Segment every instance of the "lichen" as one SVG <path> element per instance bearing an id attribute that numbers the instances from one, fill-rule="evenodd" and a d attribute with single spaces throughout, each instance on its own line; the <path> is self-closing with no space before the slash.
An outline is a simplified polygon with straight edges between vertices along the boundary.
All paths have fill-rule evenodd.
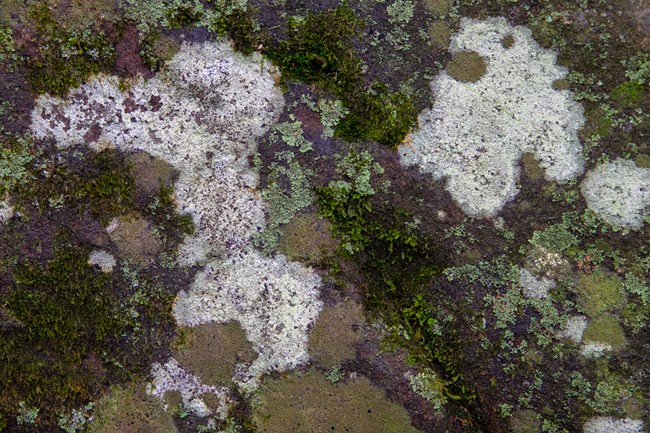
<path id="1" fill-rule="evenodd" d="M 225 323 L 236 319 L 245 331 L 248 339 L 259 356 L 254 362 L 239 372 L 237 380 L 246 389 L 254 388 L 260 375 L 269 370 L 286 370 L 308 361 L 307 332 L 323 305 L 318 299 L 319 276 L 295 263 L 287 262 L 284 256 L 278 255 L 273 258 L 265 257 L 255 250 L 238 253 L 221 263 L 212 262 L 197 277 L 189 291 L 180 293 L 174 308 L 174 315 L 180 324 L 191 326 L 213 322 Z"/>
<path id="2" fill-rule="evenodd" d="M 605 220 L 611 224 L 627 227 L 638 230 L 643 226 L 644 219 L 650 212 L 650 169 L 637 167 L 633 161 L 620 158 L 598 166 L 588 172 L 581 186 L 581 191 L 591 209 Z"/>
<path id="3" fill-rule="evenodd" d="M 402 164 L 419 166 L 421 171 L 430 173 L 436 178 L 447 178 L 447 189 L 462 209 L 471 216 L 493 216 L 517 194 L 518 160 L 524 152 L 532 152 L 545 170 L 547 180 L 568 181 L 582 172 L 583 160 L 577 133 L 584 121 L 582 107 L 572 99 L 569 91 L 554 91 L 551 86 L 552 82 L 567 75 L 567 69 L 555 65 L 555 53 L 542 49 L 532 38 L 530 30 L 520 26 L 512 27 L 502 18 L 492 18 L 484 21 L 462 19 L 459 32 L 452 37 L 449 49 L 454 55 L 464 51 L 473 51 L 486 60 L 487 70 L 478 81 L 468 83 L 455 80 L 445 71 L 430 84 L 436 98 L 433 108 L 422 112 L 419 117 L 420 129 L 411 134 L 411 144 L 403 144 L 399 150 Z M 514 35 L 515 44 L 506 50 L 500 43 L 505 35 Z"/>

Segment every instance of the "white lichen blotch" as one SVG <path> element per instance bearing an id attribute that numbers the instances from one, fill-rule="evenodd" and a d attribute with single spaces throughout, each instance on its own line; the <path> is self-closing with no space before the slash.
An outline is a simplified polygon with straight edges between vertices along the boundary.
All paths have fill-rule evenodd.
<path id="1" fill-rule="evenodd" d="M 100 268 L 102 272 L 107 273 L 112 272 L 112 271 L 116 264 L 116 260 L 111 254 L 106 251 L 102 250 L 95 250 L 91 252 L 89 257 L 88 264 L 96 266 Z"/>
<path id="2" fill-rule="evenodd" d="M 259 355 L 252 365 L 240 372 L 239 383 L 247 389 L 254 388 L 260 375 L 269 370 L 285 371 L 307 361 L 308 328 L 315 320 L 322 306 L 319 296 L 320 277 L 297 263 L 289 262 L 281 255 L 271 258 L 264 257 L 254 250 L 249 250 L 222 262 L 210 264 L 196 279 L 189 292 L 181 292 L 174 307 L 174 314 L 180 324 L 193 326 L 214 321 L 224 323 L 234 320 L 239 321 L 253 347 Z"/>
<path id="3" fill-rule="evenodd" d="M 221 419 L 226 418 L 230 392 L 228 388 L 209 386 L 202 384 L 198 377 L 182 369 L 174 358 L 170 358 L 165 364 L 155 363 L 151 370 L 152 380 L 148 386 L 148 393 L 158 398 L 163 399 L 165 393 L 175 391 L 181 393 L 183 408 L 192 413 L 200 417 L 205 417 L 213 414 L 212 410 L 205 403 L 201 396 L 207 394 L 213 394 L 219 402 L 216 415 Z"/>
<path id="4" fill-rule="evenodd" d="M 611 224 L 638 230 L 643 226 L 644 218 L 650 214 L 650 169 L 637 167 L 633 161 L 619 158 L 613 161 L 602 164 L 589 171 L 581 185 L 581 191 L 587 202 L 589 208 L 595 212 L 606 221 Z"/>
<path id="5" fill-rule="evenodd" d="M 543 277 L 539 278 L 528 270 L 524 268 L 520 268 L 520 285 L 522 288 L 524 295 L 528 298 L 541 299 L 547 297 L 549 290 L 555 289 L 556 284 L 554 280 Z"/>
<path id="6" fill-rule="evenodd" d="M 223 252 L 227 245 L 241 247 L 246 244 L 251 234 L 264 228 L 264 215 L 260 198 L 251 189 L 257 185 L 257 175 L 250 169 L 248 158 L 256 149 L 256 139 L 266 132 L 284 106 L 284 98 L 274 82 L 267 64 L 257 56 L 249 58 L 235 53 L 227 44 L 208 43 L 204 44 L 185 44 L 160 75 L 150 80 L 138 79 L 127 84 L 128 89 L 122 91 L 117 77 L 99 75 L 91 79 L 88 83 L 75 90 L 64 100 L 47 96 L 39 97 L 32 115 L 32 130 L 38 138 L 54 138 L 61 149 L 86 143 L 97 149 L 108 143 L 124 151 L 142 150 L 169 163 L 179 171 L 180 175 L 175 187 L 180 212 L 191 214 L 197 229 L 197 238 L 187 240 L 181 255 L 184 265 L 190 265 Z"/>
<path id="7" fill-rule="evenodd" d="M 512 199 L 518 193 L 519 161 L 523 153 L 533 153 L 549 180 L 564 182 L 582 173 L 584 164 L 577 132 L 584 125 L 583 107 L 573 100 L 570 90 L 553 90 L 553 82 L 565 78 L 568 72 L 566 68 L 556 65 L 556 54 L 539 46 L 534 40 L 529 29 L 519 26 L 510 26 L 504 18 L 491 18 L 484 21 L 462 19 L 459 31 L 452 37 L 449 48 L 452 54 L 467 52 L 478 53 L 486 64 L 486 73 L 476 82 L 465 82 L 457 80 L 444 71 L 432 81 L 431 86 L 435 100 L 434 106 L 419 115 L 419 129 L 412 133 L 409 144 L 399 148 L 402 164 L 417 165 L 421 171 L 432 174 L 435 179 L 447 178 L 446 188 L 461 208 L 470 216 L 489 217 L 496 215 L 508 200 Z M 515 42 L 507 48 L 502 40 L 509 35 Z"/>
<path id="8" fill-rule="evenodd" d="M 308 360 L 307 331 L 321 309 L 318 289 L 321 280 L 313 271 L 295 263 L 288 263 L 283 256 L 263 257 L 251 246 L 250 237 L 265 228 L 264 203 L 258 191 L 258 177 L 248 161 L 257 149 L 257 139 L 268 131 L 284 107 L 284 98 L 273 79 L 271 66 L 258 55 L 246 57 L 236 53 L 226 43 L 185 44 L 159 75 L 150 80 L 137 79 L 121 86 L 116 77 L 98 76 L 72 92 L 65 100 L 44 96 L 40 97 L 32 114 L 32 130 L 39 138 L 54 138 L 61 149 L 86 143 L 97 149 L 109 145 L 126 152 L 140 150 L 164 160 L 178 170 L 179 177 L 174 186 L 179 212 L 192 214 L 197 234 L 186 239 L 179 251 L 179 263 L 184 266 L 205 265 L 189 290 L 179 295 L 174 310 L 178 323 L 191 326 L 205 323 L 238 320 L 259 355 L 252 365 L 241 365 L 235 381 L 247 390 L 254 389 L 261 375 L 270 370 L 286 370 Z M 154 376 L 171 372 L 175 366 L 154 367 Z"/>
<path id="9" fill-rule="evenodd" d="M 643 424 L 642 420 L 634 420 L 629 418 L 619 419 L 615 419 L 611 417 L 596 417 L 591 419 L 584 425 L 583 432 L 586 433 L 644 433 Z"/>

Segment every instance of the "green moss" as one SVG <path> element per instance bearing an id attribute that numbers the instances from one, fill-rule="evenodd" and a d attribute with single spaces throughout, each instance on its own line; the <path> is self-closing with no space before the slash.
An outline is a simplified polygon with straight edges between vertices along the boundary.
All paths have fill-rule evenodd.
<path id="1" fill-rule="evenodd" d="M 284 80 L 296 80 L 318 85 L 331 91 L 335 94 L 341 95 L 354 90 L 361 72 L 361 61 L 355 56 L 351 42 L 352 38 L 358 35 L 362 22 L 354 14 L 351 8 L 342 6 L 335 9 L 308 15 L 304 19 L 289 18 L 287 31 L 289 38 L 279 44 L 272 46 L 266 55 L 280 67 Z"/>
<path id="2" fill-rule="evenodd" d="M 616 316 L 609 314 L 603 314 L 590 321 L 583 335 L 583 341 L 589 341 L 602 343 L 611 345 L 614 350 L 622 348 L 626 342 L 625 336 L 619 320 Z"/>
<path id="3" fill-rule="evenodd" d="M 466 82 L 477 82 L 485 74 L 487 66 L 484 59 L 476 52 L 461 51 L 454 56 L 452 60 L 447 66 L 447 73 L 453 78 L 459 81 Z"/>
<path id="4" fill-rule="evenodd" d="M 54 211 L 67 205 L 82 213 L 88 211 L 105 225 L 114 217 L 134 208 L 134 182 L 130 172 L 130 168 L 121 154 L 113 150 L 106 150 L 98 153 L 90 152 L 86 155 L 69 152 L 61 152 L 56 157 L 56 161 L 48 160 L 34 160 L 29 169 L 29 181 L 17 185 L 14 192 L 15 200 L 37 207 L 44 212 Z M 40 167 L 45 163 L 50 169 L 44 172 Z"/>
<path id="5" fill-rule="evenodd" d="M 175 357 L 183 368 L 199 377 L 203 383 L 213 386 L 229 386 L 238 363 L 248 363 L 253 362 L 257 355 L 247 340 L 244 332 L 239 324 L 235 322 L 223 324 L 212 323 L 200 325 L 191 329 L 185 343 L 175 351 Z"/>
<path id="6" fill-rule="evenodd" d="M 415 122 L 415 110 L 410 97 L 402 92 L 391 92 L 387 86 L 381 83 L 374 82 L 366 89 L 361 79 L 362 73 L 362 62 L 355 52 L 353 39 L 359 36 L 363 22 L 355 16 L 353 10 L 346 6 L 342 6 L 334 9 L 308 15 L 299 19 L 294 17 L 289 19 L 287 32 L 289 36 L 286 40 L 277 44 L 268 41 L 269 48 L 266 54 L 273 62 L 279 66 L 284 80 L 295 80 L 317 85 L 331 92 L 341 100 L 349 113 L 339 124 L 336 130 L 338 135 L 349 140 L 358 140 L 367 139 L 376 141 L 382 144 L 394 146 L 401 142 Z"/>
<path id="7" fill-rule="evenodd" d="M 614 88 L 611 93 L 612 99 L 625 107 L 632 107 L 642 101 L 647 94 L 647 91 L 642 84 L 635 82 L 627 82 L 619 85 Z"/>
<path id="8" fill-rule="evenodd" d="M 32 9 L 31 17 L 36 26 L 39 45 L 38 53 L 28 61 L 30 85 L 38 93 L 47 93 L 57 96 L 64 96 L 70 88 L 77 87 L 91 75 L 101 72 L 108 72 L 112 67 L 114 60 L 114 52 L 112 44 L 101 30 L 90 28 L 83 30 L 61 28 L 52 17 L 51 11 L 45 2 Z"/>
<path id="9" fill-rule="evenodd" d="M 386 85 L 374 82 L 367 91 L 355 94 L 353 99 L 347 98 L 349 113 L 339 124 L 336 130 L 336 134 L 348 140 L 355 141 L 365 139 L 372 140 L 384 145 L 396 147 L 416 124 L 415 108 L 411 97 L 403 92 L 391 92 Z"/>
<path id="10" fill-rule="evenodd" d="M 607 137 L 611 133 L 613 124 L 613 120 L 606 115 L 604 111 L 600 108 L 595 108 L 587 112 L 586 116 L 587 120 L 585 128 L 589 131 L 589 135 L 595 134 L 601 137 Z"/>
<path id="11" fill-rule="evenodd" d="M 578 295 L 578 305 L 590 318 L 594 318 L 604 312 L 620 310 L 624 305 L 625 301 L 621 280 L 617 276 L 609 274 L 600 268 L 596 268 L 594 272 L 590 274 L 584 274 L 579 278 L 577 287 Z"/>
<path id="12" fill-rule="evenodd" d="M 283 433 L 289 431 L 297 433 L 341 431 L 347 431 L 359 433 L 418 433 L 410 424 L 410 418 L 405 409 L 387 400 L 382 390 L 370 384 L 368 380 L 362 377 L 351 381 L 345 384 L 341 383 L 332 384 L 321 375 L 315 372 L 309 372 L 302 374 L 294 374 L 265 384 L 259 391 L 260 404 L 253 414 L 259 433 Z"/>

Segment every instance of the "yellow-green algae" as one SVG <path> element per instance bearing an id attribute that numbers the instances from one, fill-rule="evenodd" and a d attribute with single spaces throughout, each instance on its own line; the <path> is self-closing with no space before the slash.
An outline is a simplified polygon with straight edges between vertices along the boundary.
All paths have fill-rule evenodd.
<path id="1" fill-rule="evenodd" d="M 418 433 L 410 424 L 410 417 L 404 408 L 387 400 L 383 390 L 372 385 L 365 377 L 360 377 L 345 383 L 332 384 L 317 372 L 310 371 L 305 373 L 294 373 L 278 380 L 268 382 L 260 390 L 260 403 L 254 412 L 254 420 L 260 433 L 281 433 L 344 432 L 367 433 Z"/>

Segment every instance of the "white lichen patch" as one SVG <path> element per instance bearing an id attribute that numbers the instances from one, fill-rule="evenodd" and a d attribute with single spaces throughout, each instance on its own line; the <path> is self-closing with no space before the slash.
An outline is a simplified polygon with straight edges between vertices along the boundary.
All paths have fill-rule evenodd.
<path id="1" fill-rule="evenodd" d="M 582 346 L 581 351 L 582 355 L 588 358 L 597 358 L 603 356 L 607 352 L 613 351 L 613 347 L 609 344 L 605 343 L 588 341 Z"/>
<path id="2" fill-rule="evenodd" d="M 585 316 L 577 315 L 578 316 L 573 316 L 568 319 L 566 324 L 558 334 L 559 338 L 566 338 L 578 344 L 582 341 L 582 337 L 585 330 L 588 324 L 588 320 Z"/>
<path id="3" fill-rule="evenodd" d="M 7 201 L 3 200 L 0 200 L 0 223 L 3 223 L 7 221 L 13 217 L 14 213 L 14 207 L 10 205 Z"/>
<path id="4" fill-rule="evenodd" d="M 88 262 L 90 265 L 94 265 L 99 267 L 102 272 L 108 273 L 112 271 L 116 264 L 115 258 L 109 253 L 103 250 L 94 250 L 90 254 Z"/>
<path id="5" fill-rule="evenodd" d="M 188 292 L 181 292 L 174 307 L 174 314 L 180 324 L 192 326 L 212 322 L 226 323 L 232 320 L 238 320 L 259 356 L 251 365 L 240 372 L 239 378 L 241 385 L 248 389 L 255 387 L 259 376 L 269 370 L 283 371 L 308 361 L 307 342 L 307 330 L 317 317 L 323 304 L 318 300 L 320 277 L 297 263 L 289 262 L 281 255 L 271 258 L 263 257 L 257 251 L 249 250 L 224 261 L 211 263 L 197 278 Z"/>
<path id="6" fill-rule="evenodd" d="M 547 297 L 549 290 L 555 289 L 556 284 L 554 280 L 544 277 L 539 278 L 525 268 L 520 268 L 520 285 L 522 288 L 524 295 L 528 298 L 534 298 L 539 299 Z"/>
<path id="7" fill-rule="evenodd" d="M 582 172 L 584 163 L 577 132 L 584 123 L 583 108 L 575 101 L 568 90 L 557 91 L 552 88 L 553 81 L 567 77 L 567 69 L 556 64 L 556 54 L 539 46 L 534 40 L 529 29 L 519 26 L 510 26 L 504 18 L 491 18 L 484 21 L 462 18 L 459 32 L 452 37 L 449 49 L 452 54 L 463 52 L 477 52 L 488 65 L 485 73 L 477 82 L 460 82 L 443 71 L 431 84 L 435 99 L 434 106 L 419 115 L 420 128 L 411 135 L 409 144 L 402 145 L 399 150 L 402 163 L 417 166 L 437 179 L 447 178 L 446 188 L 461 208 L 471 216 L 493 217 L 518 191 L 518 162 L 523 153 L 532 153 L 538 159 L 547 179 L 560 182 L 569 180 Z M 501 42 L 508 34 L 514 38 L 514 44 L 506 49 Z"/>
<path id="8" fill-rule="evenodd" d="M 605 163 L 588 172 L 581 186 L 581 191 L 587 202 L 588 207 L 609 223 L 634 229 L 639 229 L 643 226 L 644 218 L 650 214 L 650 169 L 637 167 L 633 161 L 619 158 L 612 162 Z"/>
<path id="9" fill-rule="evenodd" d="M 170 358 L 165 364 L 155 363 L 151 369 L 152 379 L 148 386 L 147 392 L 152 395 L 162 400 L 165 393 L 169 391 L 176 391 L 181 394 L 183 407 L 187 411 L 201 417 L 213 415 L 212 411 L 201 397 L 203 394 L 213 394 L 219 403 L 219 406 L 216 411 L 216 416 L 221 419 L 225 418 L 227 414 L 230 401 L 228 388 L 209 386 L 202 384 L 199 378 L 187 372 L 180 367 L 174 358 Z M 167 411 L 170 408 L 164 407 Z"/>
<path id="10" fill-rule="evenodd" d="M 611 417 L 594 417 L 585 423 L 583 430 L 584 433 L 644 433 L 643 424 L 642 420 L 634 420 L 629 418 L 619 419 L 615 419 Z"/>
<path id="11" fill-rule="evenodd" d="M 179 264 L 187 266 L 197 264 L 205 265 L 188 292 L 182 292 L 176 302 L 174 312 L 178 323 L 191 326 L 211 322 L 239 321 L 259 355 L 252 365 L 241 365 L 235 379 L 246 389 L 254 388 L 260 375 L 272 369 L 285 370 L 307 361 L 307 332 L 322 306 L 318 298 L 319 277 L 311 271 L 280 256 L 273 258 L 262 257 L 251 247 L 250 236 L 264 228 L 264 204 L 257 190 L 258 176 L 250 167 L 249 158 L 255 151 L 257 139 L 269 130 L 284 106 L 283 96 L 275 84 L 270 67 L 260 56 L 242 57 L 224 43 L 185 44 L 159 75 L 148 81 L 138 79 L 121 86 L 116 77 L 98 76 L 74 91 L 64 100 L 47 96 L 40 97 L 32 114 L 32 130 L 37 137 L 55 139 L 60 148 L 88 143 L 97 150 L 107 142 L 124 151 L 144 151 L 165 161 L 179 171 L 175 192 L 179 211 L 192 214 L 197 235 L 186 238 L 179 252 Z"/>
<path id="12" fill-rule="evenodd" d="M 175 187 L 180 212 L 190 212 L 197 227 L 197 238 L 186 240 L 193 254 L 184 254 L 185 264 L 219 254 L 228 248 L 243 247 L 251 234 L 265 226 L 261 199 L 251 190 L 257 184 L 257 175 L 249 168 L 248 157 L 256 150 L 256 139 L 266 131 L 282 109 L 284 100 L 280 90 L 276 88 L 268 65 L 258 57 L 247 58 L 234 53 L 226 43 L 185 44 L 160 75 L 150 80 L 139 79 L 128 83 L 128 89 L 122 91 L 117 77 L 98 76 L 74 91 L 64 100 L 47 96 L 39 97 L 32 115 L 32 131 L 38 138 L 54 138 L 60 148 L 86 143 L 97 149 L 105 143 L 111 143 L 123 151 L 141 150 L 166 161 L 181 173 Z M 197 251 L 197 245 L 205 249 Z"/>

